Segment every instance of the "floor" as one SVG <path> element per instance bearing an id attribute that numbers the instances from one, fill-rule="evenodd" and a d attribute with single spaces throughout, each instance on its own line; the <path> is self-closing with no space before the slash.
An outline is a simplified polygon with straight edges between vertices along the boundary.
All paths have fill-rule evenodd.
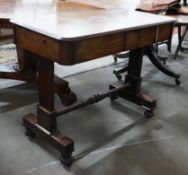
<path id="1" fill-rule="evenodd" d="M 24 134 L 25 130 L 22 124 L 22 117 L 30 113 L 35 113 L 35 108 L 37 104 L 37 89 L 32 85 L 25 83 L 12 86 L 12 87 L 0 89 L 0 165 L 0 175 L 101 175 L 168 175 L 186 175 L 188 171 L 187 161 L 188 163 L 188 115 L 187 111 L 188 107 L 188 66 L 187 53 L 180 53 L 176 62 L 169 59 L 167 64 L 173 69 L 182 74 L 181 80 L 182 84 L 178 87 L 175 84 L 174 80 L 161 73 L 145 58 L 143 68 L 143 91 L 154 96 L 157 100 L 157 108 L 155 111 L 155 117 L 149 119 L 145 119 L 143 114 L 144 110 L 120 98 L 113 102 L 107 99 L 99 103 L 70 113 L 59 118 L 58 123 L 59 130 L 72 138 L 75 142 L 74 162 L 71 168 L 64 167 L 59 161 L 59 154 L 50 146 L 37 138 L 32 140 L 27 138 Z M 111 65 L 105 67 L 67 77 L 73 90 L 77 93 L 79 99 L 83 99 L 94 93 L 108 89 L 108 85 L 117 79 L 112 74 L 112 70 L 116 65 Z M 59 100 L 56 97 L 56 104 L 57 108 L 61 107 Z"/>

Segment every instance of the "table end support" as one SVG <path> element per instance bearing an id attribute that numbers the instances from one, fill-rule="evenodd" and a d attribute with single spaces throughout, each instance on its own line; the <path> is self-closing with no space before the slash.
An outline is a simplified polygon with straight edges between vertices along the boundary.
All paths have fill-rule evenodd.
<path id="1" fill-rule="evenodd" d="M 33 114 L 29 114 L 23 118 L 23 123 L 26 129 L 26 135 L 33 138 L 33 136 L 38 136 L 44 139 L 59 151 L 61 156 L 60 157 L 60 161 L 66 166 L 71 166 L 72 162 L 73 162 L 72 153 L 74 150 L 74 144 L 73 140 L 66 136 L 56 131 L 52 133 L 38 124 L 37 120 L 37 116 L 36 116 Z"/>
<path id="2" fill-rule="evenodd" d="M 136 93 L 130 89 L 126 89 L 128 90 L 120 91 L 122 92 L 118 93 L 116 97 L 114 96 L 110 99 L 114 100 L 118 97 L 120 97 L 129 101 L 135 104 L 144 108 L 145 110 L 144 114 L 146 118 L 149 118 L 154 116 L 153 111 L 156 107 L 156 100 L 152 97 L 148 95 L 145 94 L 140 90 Z M 121 85 L 125 83 L 121 81 L 119 81 L 110 85 L 110 89 L 119 88 L 117 87 L 123 86 Z"/>

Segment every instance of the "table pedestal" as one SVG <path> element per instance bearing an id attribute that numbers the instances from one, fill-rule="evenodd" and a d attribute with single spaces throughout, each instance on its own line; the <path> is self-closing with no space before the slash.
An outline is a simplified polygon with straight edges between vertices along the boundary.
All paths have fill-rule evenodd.
<path id="1" fill-rule="evenodd" d="M 141 83 L 142 79 L 141 76 L 142 60 L 143 54 L 145 50 L 146 49 L 137 49 L 130 51 L 129 57 L 129 61 L 127 69 L 127 74 L 125 77 L 125 83 L 130 83 L 130 87 L 125 91 L 121 91 L 118 95 L 112 97 L 111 99 L 113 100 L 117 98 L 117 96 L 121 97 L 138 105 L 141 106 L 146 109 L 144 114 L 145 114 L 146 117 L 152 117 L 153 115 L 153 110 L 155 109 L 156 105 L 156 100 L 149 96 L 144 94 L 143 93 L 141 89 Z M 120 81 L 111 85 L 110 84 L 110 89 L 117 88 L 124 82 Z"/>
<path id="2" fill-rule="evenodd" d="M 146 109 L 145 116 L 149 117 L 153 116 L 153 111 L 156 105 L 156 101 L 152 98 L 141 93 L 141 75 L 142 61 L 143 53 L 144 49 L 135 49 L 130 52 L 130 56 L 128 68 L 128 74 L 127 74 L 124 82 L 114 85 L 110 85 L 110 91 L 103 93 L 96 94 L 93 96 L 82 102 L 70 105 L 59 111 L 54 109 L 54 94 L 53 90 L 54 74 L 54 62 L 50 60 L 40 57 L 38 57 L 39 64 L 38 69 L 39 74 L 38 76 L 39 98 L 39 103 L 37 107 L 37 116 L 30 114 L 23 118 L 23 122 L 27 130 L 26 134 L 32 137 L 36 135 L 45 139 L 49 143 L 53 145 L 57 149 L 58 149 L 61 155 L 61 161 L 66 165 L 71 165 L 72 161 L 72 153 L 74 149 L 74 142 L 69 138 L 63 134 L 59 134 L 57 127 L 57 116 L 63 116 L 67 113 L 77 109 L 91 104 L 96 103 L 105 98 L 109 96 L 112 100 L 115 97 L 119 96 L 140 106 L 142 106 Z"/>

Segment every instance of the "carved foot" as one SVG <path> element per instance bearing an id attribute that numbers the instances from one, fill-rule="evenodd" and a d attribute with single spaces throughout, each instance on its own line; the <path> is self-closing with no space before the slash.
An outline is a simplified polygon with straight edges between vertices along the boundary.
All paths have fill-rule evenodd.
<path id="1" fill-rule="evenodd" d="M 58 77 L 55 77 L 54 89 L 54 93 L 56 93 L 60 99 L 62 104 L 65 104 L 63 105 L 68 106 L 74 103 L 77 99 L 76 94 L 72 92 L 70 88 L 69 89 L 69 85 L 68 82 Z"/>
<path id="2" fill-rule="evenodd" d="M 153 115 L 153 110 L 155 109 L 156 105 L 156 100 L 154 99 L 150 96 L 143 94 L 140 90 L 139 94 L 137 91 L 137 93 L 133 91 L 129 88 L 127 89 L 123 91 L 122 91 L 115 96 L 112 96 L 111 99 L 112 100 L 116 99 L 118 96 L 125 99 L 138 105 L 139 106 L 140 106 L 146 109 L 145 114 L 146 117 L 152 117 Z M 118 82 L 111 85 L 110 84 L 110 89 L 117 88 L 121 86 L 123 86 L 121 85 L 125 83 L 123 82 Z"/>
<path id="3" fill-rule="evenodd" d="M 45 140 L 54 147 L 61 153 L 61 157 L 60 159 L 63 164 L 67 166 L 70 166 L 72 163 L 73 162 L 72 153 L 74 150 L 74 144 L 73 140 L 66 136 L 58 132 L 59 131 L 50 132 L 44 128 L 36 121 L 38 121 L 38 117 L 32 114 L 28 114 L 30 115 L 25 116 L 23 120 L 24 124 L 25 125 L 27 130 L 26 134 L 30 137 L 33 136 L 33 133 L 37 135 L 39 139 L 43 138 Z"/>
<path id="4" fill-rule="evenodd" d="M 137 103 L 136 104 L 143 107 L 147 109 L 146 111 L 149 112 L 147 111 L 151 112 L 155 109 L 156 105 L 156 100 L 152 97 L 143 93 L 144 92 L 139 92 L 141 93 L 135 94 L 135 98 L 133 95 L 133 98 L 137 99 Z"/>
<path id="5" fill-rule="evenodd" d="M 25 135 L 29 137 L 30 138 L 34 139 L 36 136 L 32 131 L 26 128 L 26 130 Z"/>
<path id="6" fill-rule="evenodd" d="M 74 103 L 77 99 L 76 95 L 71 91 L 70 90 L 67 92 L 56 92 L 61 101 L 61 103 L 65 105 L 66 106 L 68 106 Z"/>

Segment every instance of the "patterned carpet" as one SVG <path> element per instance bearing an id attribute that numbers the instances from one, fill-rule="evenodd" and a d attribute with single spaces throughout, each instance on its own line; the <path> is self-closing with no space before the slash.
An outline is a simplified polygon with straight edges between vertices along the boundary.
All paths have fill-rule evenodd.
<path id="1" fill-rule="evenodd" d="M 16 52 L 15 45 L 13 44 L 0 44 L 0 64 L 15 63 L 17 61 L 16 58 Z"/>

